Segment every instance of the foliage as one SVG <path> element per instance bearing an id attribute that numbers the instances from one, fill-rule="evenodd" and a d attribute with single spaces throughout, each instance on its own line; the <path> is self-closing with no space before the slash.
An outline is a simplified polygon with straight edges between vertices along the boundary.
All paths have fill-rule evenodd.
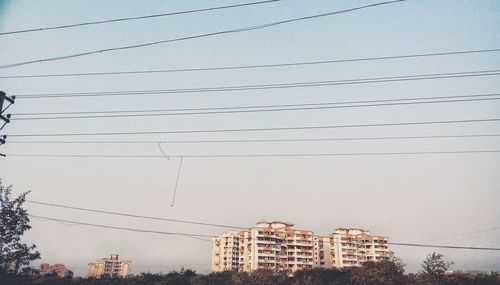
<path id="1" fill-rule="evenodd" d="M 438 253 L 433 253 L 428 255 L 422 264 L 422 270 L 420 275 L 421 283 L 427 285 L 443 285 L 447 283 L 447 279 L 445 274 L 450 268 L 451 262 L 444 260 L 443 255 Z"/>
<path id="2" fill-rule="evenodd" d="M 399 285 L 408 284 L 407 279 L 404 273 L 404 268 L 402 263 L 389 261 L 381 261 L 377 262 L 368 262 L 364 263 L 363 267 L 355 268 L 352 269 L 352 275 L 351 279 L 353 284 L 360 285 L 370 285 L 374 284 L 383 285 Z"/>
<path id="3" fill-rule="evenodd" d="M 59 278 L 53 275 L 35 277 L 19 274 L 8 274 L 0 272 L 0 284 L 5 285 L 125 285 L 382 285 L 391 284 L 406 285 L 435 284 L 458 285 L 500 285 L 500 277 L 497 272 L 475 274 L 458 272 L 451 274 L 444 274 L 443 265 L 448 268 L 449 262 L 442 263 L 443 257 L 438 254 L 431 255 L 423 262 L 422 271 L 417 274 L 404 274 L 403 265 L 399 260 L 392 261 L 368 262 L 361 267 L 355 267 L 341 270 L 337 269 L 324 269 L 320 268 L 295 272 L 291 277 L 287 273 L 268 270 L 259 270 L 251 273 L 239 272 L 224 272 L 205 274 L 198 274 L 191 270 L 174 271 L 164 274 L 143 273 L 127 278 L 114 278 L 110 277 L 96 278 Z M 440 279 L 429 279 L 429 273 L 439 274 Z M 437 280 L 443 283 L 429 283 Z"/>
<path id="4" fill-rule="evenodd" d="M 27 193 L 23 193 L 15 199 L 11 199 L 12 186 L 4 187 L 0 180 L 0 266 L 17 273 L 21 267 L 26 266 L 32 261 L 40 258 L 39 252 L 35 250 L 36 246 L 34 244 L 28 245 L 22 242 L 21 238 L 24 233 L 32 227 L 29 224 L 29 218 L 27 212 L 23 207 Z"/>

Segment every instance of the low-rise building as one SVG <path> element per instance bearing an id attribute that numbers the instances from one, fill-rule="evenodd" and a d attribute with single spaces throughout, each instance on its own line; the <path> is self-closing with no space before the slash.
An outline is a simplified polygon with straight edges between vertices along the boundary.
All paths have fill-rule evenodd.
<path id="1" fill-rule="evenodd" d="M 113 254 L 108 258 L 103 258 L 96 261 L 98 262 L 90 263 L 88 265 L 88 277 L 93 277 L 98 278 L 104 276 L 117 277 L 121 277 L 123 278 L 129 276 L 131 269 L 131 261 L 129 260 L 122 261 L 118 260 L 118 254 Z"/>
<path id="2" fill-rule="evenodd" d="M 71 277 L 73 276 L 73 272 L 67 268 L 66 268 L 64 264 L 58 264 L 50 265 L 47 263 L 42 263 L 39 269 L 37 270 L 39 275 L 43 276 L 48 274 L 55 273 L 57 276 L 62 278 L 67 277 Z"/>

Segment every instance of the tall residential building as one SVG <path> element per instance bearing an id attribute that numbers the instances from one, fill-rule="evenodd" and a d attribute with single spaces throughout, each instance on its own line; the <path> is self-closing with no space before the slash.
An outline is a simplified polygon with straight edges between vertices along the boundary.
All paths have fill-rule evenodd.
<path id="1" fill-rule="evenodd" d="M 216 272 L 227 270 L 235 270 L 247 272 L 259 269 L 288 270 L 293 272 L 299 269 L 313 268 L 313 232 L 305 230 L 297 230 L 293 228 L 294 224 L 278 221 L 271 222 L 263 221 L 259 221 L 257 226 L 238 233 L 232 231 L 213 239 L 212 269 Z M 239 245 L 239 251 L 234 249 L 237 244 Z"/>
<path id="2" fill-rule="evenodd" d="M 333 246 L 331 237 L 318 236 L 314 236 L 314 267 L 322 267 L 329 268 L 333 267 L 333 252 L 332 254 Z"/>
<path id="3" fill-rule="evenodd" d="M 113 254 L 108 258 L 103 258 L 94 263 L 88 263 L 88 277 L 96 277 L 98 278 L 104 275 L 114 277 L 126 277 L 130 274 L 131 268 L 131 260 L 122 261 L 118 260 L 118 254 Z"/>
<path id="4" fill-rule="evenodd" d="M 331 234 L 330 239 L 331 239 L 333 262 L 332 266 L 338 268 L 354 266 L 359 266 L 366 261 L 372 261 L 389 260 L 390 256 L 388 246 L 387 247 L 388 238 L 381 236 L 372 236 L 368 230 L 355 228 L 336 228 L 335 232 Z"/>
<path id="5" fill-rule="evenodd" d="M 313 232 L 305 230 L 300 230 L 294 229 L 293 224 L 287 222 L 277 221 L 270 222 L 264 221 L 260 221 L 257 226 L 241 233 L 240 250 L 240 270 L 245 272 L 261 269 L 267 269 L 295 271 L 299 269 L 313 268 Z"/>
<path id="6" fill-rule="evenodd" d="M 212 271 L 214 272 L 229 271 L 238 270 L 239 266 L 239 232 L 228 232 L 212 240 Z"/>
<path id="7" fill-rule="evenodd" d="M 238 232 L 228 232 L 212 240 L 212 270 L 216 272 L 233 270 L 248 272 L 260 269 L 285 270 L 290 272 L 317 267 L 330 268 L 341 268 L 351 266 L 359 266 L 366 261 L 377 261 L 389 259 L 389 251 L 387 247 L 388 238 L 379 236 L 371 236 L 367 230 L 352 228 L 338 228 L 329 236 L 314 236 L 312 231 L 295 229 L 292 223 L 277 221 L 269 222 L 260 220 L 255 227 Z"/>

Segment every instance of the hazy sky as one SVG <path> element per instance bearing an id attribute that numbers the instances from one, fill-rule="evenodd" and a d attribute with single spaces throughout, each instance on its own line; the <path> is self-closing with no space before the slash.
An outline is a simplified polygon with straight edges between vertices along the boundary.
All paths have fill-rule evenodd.
<path id="1" fill-rule="evenodd" d="M 9 157 L 0 159 L 0 177 L 4 184 L 14 184 L 16 194 L 30 190 L 29 199 L 116 211 L 234 225 L 251 226 L 260 219 L 293 221 L 297 226 L 326 236 L 339 226 L 364 227 L 379 235 L 388 235 L 393 242 L 419 242 L 471 246 L 499 246 L 500 230 L 463 236 L 459 234 L 500 227 L 500 154 L 474 154 L 268 158 L 185 158 L 180 180 L 175 208 L 170 205 L 179 159 L 31 158 Z M 180 42 L 61 61 L 0 70 L 0 75 L 203 67 L 308 61 L 496 48 L 500 48 L 500 1 L 446 1 L 414 0 L 355 12 L 248 32 Z M 329 80 L 498 69 L 500 65 L 499 53 L 480 54 L 265 69 L 90 77 L 27 79 L 0 79 L 0 90 L 14 94 L 184 88 Z M 167 39 L 253 25 L 370 4 L 376 1 L 284 1 L 272 4 L 63 30 L 0 36 L 0 65 L 91 50 Z M 14 121 L 2 131 L 7 134 L 35 133 L 246 128 L 500 118 L 500 101 L 477 102 L 259 113 L 98 119 Z M 209 107 L 348 101 L 497 93 L 500 89 L 498 76 L 273 90 L 118 97 L 18 100 L 11 113 L 63 111 Z M 42 254 L 42 262 L 62 262 L 79 275 L 85 274 L 87 263 L 116 252 L 133 262 L 133 271 L 166 271 L 183 266 L 209 272 L 211 243 L 190 238 L 127 232 L 32 220 L 33 229 L 24 237 L 27 242 L 35 242 Z M 234 1 L 66 1 L 60 0 L 0 1 L 0 32 L 130 16 L 143 15 L 238 3 Z M 169 154 L 211 154 L 434 151 L 500 149 L 500 137 L 440 139 L 230 144 L 170 144 L 165 146 Z M 500 134 L 500 123 L 491 122 L 442 125 L 235 133 L 97 137 L 102 140 L 124 140 L 296 138 L 486 134 Z M 127 227 L 208 234 L 221 234 L 225 229 L 132 219 L 52 208 L 27 204 L 30 213 L 56 218 Z M 64 145 L 6 143 L 0 150 L 7 154 L 160 154 L 156 144 L 115 145 L 89 144 Z M 454 263 L 454 269 L 500 270 L 500 253 L 459 250 L 439 250 Z M 392 250 L 408 264 L 408 270 L 416 271 L 421 260 L 433 249 L 393 247 Z M 60 140 L 92 140 L 96 137 L 56 138 Z M 10 137 L 10 141 L 48 139 Z"/>

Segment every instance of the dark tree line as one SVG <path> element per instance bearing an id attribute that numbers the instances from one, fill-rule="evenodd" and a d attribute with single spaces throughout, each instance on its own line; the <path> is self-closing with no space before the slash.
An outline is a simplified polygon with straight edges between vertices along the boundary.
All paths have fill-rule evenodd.
<path id="1" fill-rule="evenodd" d="M 362 267 L 355 267 L 343 269 L 317 269 L 298 271 L 290 277 L 286 271 L 258 270 L 251 273 L 239 272 L 226 272 L 206 274 L 198 274 L 192 270 L 173 271 L 166 274 L 143 273 L 125 278 L 113 278 L 109 277 L 95 278 L 60 278 L 55 273 L 42 276 L 33 276 L 32 271 L 26 269 L 30 262 L 41 257 L 35 245 L 27 245 L 21 241 L 21 237 L 25 231 L 30 230 L 28 213 L 22 206 L 28 193 L 24 193 L 15 199 L 10 198 L 12 187 L 3 187 L 0 179 L 0 285 L 462 285 L 487 285 L 500 284 L 500 275 L 496 273 L 483 274 L 451 273 L 449 270 L 451 263 L 445 260 L 441 254 L 432 253 L 423 261 L 421 270 L 416 274 L 405 274 L 404 265 L 400 259 L 394 258 L 390 261 L 370 262 L 364 263 Z"/>
<path id="2" fill-rule="evenodd" d="M 165 274 L 143 273 L 125 278 L 112 278 L 108 277 L 98 278 L 58 278 L 55 274 L 41 277 L 33 277 L 28 275 L 0 273 L 0 284 L 5 285 L 15 284 L 20 285 L 487 285 L 500 284 L 500 277 L 499 273 L 479 274 L 457 273 L 446 273 L 446 261 L 438 254 L 430 254 L 425 261 L 421 271 L 416 274 L 405 274 L 402 264 L 396 261 L 366 262 L 363 266 L 339 270 L 335 269 L 317 269 L 298 271 L 291 277 L 285 272 L 266 270 L 258 270 L 252 273 L 238 272 L 226 272 L 206 274 L 198 274 L 194 271 L 190 270 L 173 271 Z"/>

